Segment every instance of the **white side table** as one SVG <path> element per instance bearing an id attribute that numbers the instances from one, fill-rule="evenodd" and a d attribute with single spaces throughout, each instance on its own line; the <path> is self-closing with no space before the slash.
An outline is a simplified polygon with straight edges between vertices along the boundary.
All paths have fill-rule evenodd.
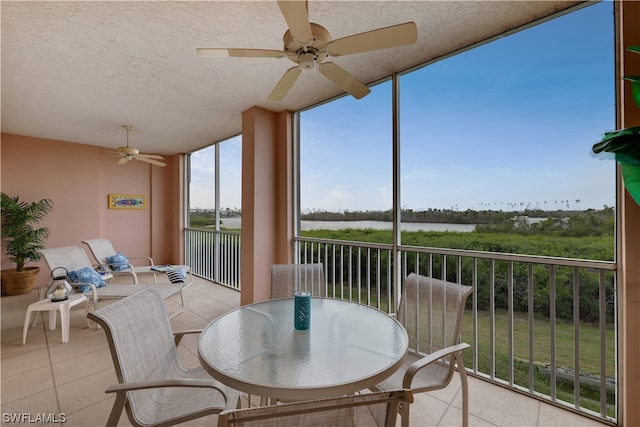
<path id="1" fill-rule="evenodd" d="M 67 300 L 55 302 L 48 299 L 41 300 L 30 305 L 27 309 L 23 330 L 23 345 L 25 345 L 27 332 L 31 318 L 32 312 L 43 311 L 49 311 L 49 329 L 54 330 L 56 326 L 56 311 L 60 311 L 62 335 L 62 342 L 65 343 L 69 341 L 69 330 L 70 308 L 84 302 L 85 314 L 89 313 L 89 305 L 86 296 L 82 294 L 72 294 Z M 36 316 L 33 323 L 35 324 L 38 318 Z M 88 319 L 86 324 L 90 325 Z"/>

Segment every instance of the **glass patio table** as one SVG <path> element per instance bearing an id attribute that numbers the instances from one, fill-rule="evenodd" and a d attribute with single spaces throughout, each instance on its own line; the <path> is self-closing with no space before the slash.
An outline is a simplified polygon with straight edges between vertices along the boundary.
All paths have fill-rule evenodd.
<path id="1" fill-rule="evenodd" d="M 310 326 L 309 330 L 294 330 L 294 299 L 288 298 L 255 303 L 233 310 L 217 318 L 204 329 L 199 339 L 198 354 L 202 366 L 217 380 L 235 389 L 259 396 L 286 401 L 315 399 L 351 394 L 374 385 L 391 375 L 401 366 L 408 347 L 407 333 L 395 319 L 381 311 L 358 303 L 324 298 L 311 298 Z"/>

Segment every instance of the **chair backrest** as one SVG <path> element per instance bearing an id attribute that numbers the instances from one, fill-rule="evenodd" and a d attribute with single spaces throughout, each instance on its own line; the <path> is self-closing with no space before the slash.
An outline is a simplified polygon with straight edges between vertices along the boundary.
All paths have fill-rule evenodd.
<path id="1" fill-rule="evenodd" d="M 391 427 L 396 425 L 396 419 L 399 407 L 403 403 L 408 404 L 414 401 L 410 390 L 397 390 L 393 391 L 353 395 L 324 399 L 225 411 L 218 415 L 218 427 L 238 425 L 249 427 L 253 426 L 260 427 L 299 426 L 312 427 L 341 426 L 368 426 Z"/>
<path id="2" fill-rule="evenodd" d="M 324 277 L 323 265 L 320 263 L 315 264 L 276 264 L 272 265 L 271 283 L 271 298 L 292 298 L 296 292 L 309 292 L 313 296 L 322 297 L 326 297 L 326 283 Z"/>
<path id="3" fill-rule="evenodd" d="M 448 282 L 412 273 L 403 282 L 402 295 L 398 312 L 398 320 L 406 329 L 409 339 L 409 350 L 421 354 L 429 354 L 460 342 L 461 326 L 466 300 L 472 291 L 472 287 Z"/>
<path id="4" fill-rule="evenodd" d="M 153 288 L 147 288 L 89 314 L 88 317 L 102 326 L 106 334 L 119 383 L 127 383 L 180 377 L 180 371 L 184 369 L 180 364 L 174 341 L 172 330 L 162 296 Z M 163 389 L 128 391 L 127 396 L 129 405 L 128 409 L 134 414 L 144 413 L 148 400 L 153 398 L 154 393 L 161 393 Z"/>
<path id="5" fill-rule="evenodd" d="M 66 247 L 50 248 L 40 250 L 38 251 L 43 257 L 50 270 L 60 267 L 66 268 L 69 272 L 81 269 L 87 267 L 93 267 L 84 249 L 79 246 L 70 246 Z"/>
<path id="6" fill-rule="evenodd" d="M 117 254 L 110 241 L 110 240 L 103 238 L 98 238 L 96 239 L 92 239 L 84 240 L 81 242 L 88 246 L 92 254 L 98 263 L 104 265 L 109 265 L 106 258 Z"/>

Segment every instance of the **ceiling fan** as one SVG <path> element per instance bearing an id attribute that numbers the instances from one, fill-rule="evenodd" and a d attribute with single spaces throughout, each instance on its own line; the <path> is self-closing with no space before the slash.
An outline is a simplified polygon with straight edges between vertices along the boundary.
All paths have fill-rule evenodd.
<path id="1" fill-rule="evenodd" d="M 123 125 L 123 127 L 127 133 L 127 140 L 126 147 L 117 147 L 115 154 L 121 157 L 117 164 L 122 165 L 133 159 L 149 163 L 158 166 L 163 167 L 167 164 L 157 160 L 163 160 L 162 156 L 150 154 L 141 154 L 138 149 L 129 146 L 129 132 L 133 127 L 129 125 Z"/>
<path id="2" fill-rule="evenodd" d="M 327 61 L 328 57 L 335 57 L 412 44 L 417 40 L 417 28 L 415 22 L 409 22 L 353 35 L 333 40 L 327 30 L 319 24 L 311 23 L 308 16 L 308 4 L 306 0 L 278 0 L 278 4 L 287 24 L 288 28 L 283 37 L 284 50 L 225 48 L 199 48 L 195 50 L 200 56 L 217 57 L 258 57 L 279 58 L 286 57 L 297 65 L 287 70 L 266 100 L 273 102 L 281 101 L 291 89 L 302 71 L 317 68 L 326 77 L 356 99 L 360 99 L 370 93 L 370 89 L 344 69 L 333 62 Z"/>

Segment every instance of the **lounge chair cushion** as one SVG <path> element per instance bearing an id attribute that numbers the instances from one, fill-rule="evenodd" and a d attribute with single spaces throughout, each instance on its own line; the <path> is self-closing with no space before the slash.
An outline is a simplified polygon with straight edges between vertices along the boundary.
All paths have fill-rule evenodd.
<path id="1" fill-rule="evenodd" d="M 106 260 L 112 270 L 117 271 L 121 271 L 126 270 L 130 268 L 129 261 L 123 253 L 119 252 L 116 255 L 106 257 Z"/>
<path id="2" fill-rule="evenodd" d="M 97 288 L 107 286 L 100 274 L 90 267 L 85 267 L 81 269 L 69 272 L 68 277 L 72 283 L 91 283 Z M 87 292 L 91 290 L 91 286 L 84 284 L 80 284 L 77 286 L 81 293 Z"/>

